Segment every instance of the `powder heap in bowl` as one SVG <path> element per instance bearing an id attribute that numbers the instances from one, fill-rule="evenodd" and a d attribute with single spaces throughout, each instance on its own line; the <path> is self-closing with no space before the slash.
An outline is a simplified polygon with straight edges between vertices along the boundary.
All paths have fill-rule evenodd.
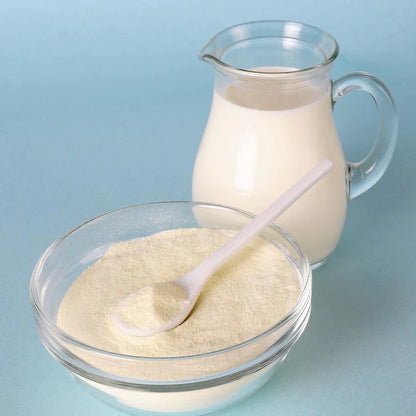
<path id="1" fill-rule="evenodd" d="M 129 355 L 148 357 L 176 357 L 200 354 L 227 348 L 257 336 L 277 323 L 293 308 L 300 294 L 300 285 L 296 270 L 279 248 L 267 240 L 257 237 L 227 262 L 213 275 L 204 288 L 191 314 L 185 322 L 172 330 L 145 337 L 126 334 L 114 320 L 115 311 L 127 322 L 134 323 L 135 317 L 142 305 L 133 306 L 131 301 L 140 289 L 151 284 L 171 281 L 191 270 L 206 257 L 234 235 L 235 231 L 191 228 L 168 230 L 143 238 L 115 244 L 97 261 L 80 275 L 66 293 L 59 307 L 57 324 L 64 332 L 84 343 L 102 350 Z"/>

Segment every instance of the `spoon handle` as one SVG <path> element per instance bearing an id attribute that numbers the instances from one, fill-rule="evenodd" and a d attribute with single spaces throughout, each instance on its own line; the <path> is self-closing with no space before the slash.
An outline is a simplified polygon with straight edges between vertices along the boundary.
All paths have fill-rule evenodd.
<path id="1" fill-rule="evenodd" d="M 305 193 L 323 177 L 330 172 L 333 167 L 333 162 L 328 159 L 323 159 L 260 214 L 254 218 L 251 222 L 241 229 L 238 233 L 212 253 L 191 271 L 194 280 L 192 286 L 198 286 L 203 284 L 210 276 L 217 269 L 235 253 L 280 215 Z"/>

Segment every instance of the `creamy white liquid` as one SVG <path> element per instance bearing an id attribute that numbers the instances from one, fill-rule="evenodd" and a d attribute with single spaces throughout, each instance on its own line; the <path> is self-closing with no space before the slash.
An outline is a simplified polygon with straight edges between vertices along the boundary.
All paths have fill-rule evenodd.
<path id="1" fill-rule="evenodd" d="M 215 90 L 210 115 L 195 164 L 193 179 L 193 200 L 206 201 L 237 207 L 258 214 L 325 156 L 335 163 L 333 171 L 292 206 L 276 222 L 285 228 L 306 251 L 311 263 L 316 263 L 324 259 L 333 251 L 340 237 L 346 214 L 346 168 L 345 161 L 334 123 L 329 88 L 326 93 L 311 86 L 303 87 L 294 93 L 295 85 L 286 84 L 272 88 L 267 84 L 255 90 L 228 87 L 223 96 Z"/>

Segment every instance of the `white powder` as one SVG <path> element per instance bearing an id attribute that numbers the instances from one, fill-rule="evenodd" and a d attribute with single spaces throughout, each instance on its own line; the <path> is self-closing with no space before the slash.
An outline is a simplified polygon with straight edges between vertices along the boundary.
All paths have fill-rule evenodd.
<path id="1" fill-rule="evenodd" d="M 185 305 L 189 299 L 187 290 L 184 287 L 173 282 L 159 283 L 149 286 L 145 286 L 136 293 L 131 294 L 121 301 L 114 309 L 114 315 L 122 325 L 129 327 L 143 329 L 153 329 L 163 326 L 175 317 Z"/>
<path id="2" fill-rule="evenodd" d="M 56 323 L 65 332 L 84 343 L 103 350 L 124 354 L 149 357 L 174 357 L 198 354 L 221 349 L 243 342 L 267 330 L 283 318 L 295 304 L 301 291 L 296 271 L 280 250 L 274 244 L 257 237 L 217 271 L 205 286 L 193 311 L 185 322 L 172 330 L 145 337 L 139 337 L 124 333 L 113 320 L 115 310 L 127 322 L 134 325 L 137 318 L 125 312 L 140 313 L 144 305 L 135 306 L 131 303 L 140 289 L 151 284 L 171 281 L 190 270 L 233 235 L 235 231 L 200 229 L 179 229 L 166 231 L 144 238 L 113 245 L 103 257 L 85 271 L 71 286 L 61 302 Z M 130 304 L 120 308 L 120 301 Z M 150 377 L 159 378 L 152 373 Z"/>

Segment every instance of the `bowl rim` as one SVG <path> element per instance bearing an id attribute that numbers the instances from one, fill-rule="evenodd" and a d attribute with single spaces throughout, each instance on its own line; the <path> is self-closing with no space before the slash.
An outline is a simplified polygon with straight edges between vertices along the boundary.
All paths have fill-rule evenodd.
<path id="1" fill-rule="evenodd" d="M 268 226 L 282 235 L 286 241 L 288 241 L 300 257 L 303 270 L 297 270 L 305 276 L 305 280 L 301 286 L 301 291 L 295 304 L 286 315 L 271 327 L 252 338 L 231 346 L 217 350 L 198 354 L 170 357 L 164 356 L 156 357 L 152 357 L 133 355 L 118 353 L 97 348 L 83 342 L 68 334 L 57 326 L 48 316 L 43 310 L 41 304 L 38 294 L 39 291 L 36 284 L 45 263 L 52 252 L 63 240 L 83 227 L 104 217 L 119 212 L 154 205 L 191 205 L 206 206 L 214 208 L 220 208 L 233 211 L 251 217 L 256 217 L 253 213 L 234 207 L 202 201 L 198 201 L 176 200 L 177 201 L 158 201 L 147 203 L 137 204 L 112 210 L 98 215 L 74 227 L 55 240 L 44 252 L 38 260 L 32 273 L 29 286 L 30 298 L 32 306 L 35 316 L 61 339 L 79 348 L 112 358 L 125 359 L 139 361 L 174 361 L 189 360 L 199 358 L 203 358 L 226 353 L 249 345 L 271 334 L 286 324 L 298 312 L 299 308 L 311 291 L 311 286 L 312 276 L 311 267 L 305 252 L 296 242 L 285 229 L 273 223 Z"/>

